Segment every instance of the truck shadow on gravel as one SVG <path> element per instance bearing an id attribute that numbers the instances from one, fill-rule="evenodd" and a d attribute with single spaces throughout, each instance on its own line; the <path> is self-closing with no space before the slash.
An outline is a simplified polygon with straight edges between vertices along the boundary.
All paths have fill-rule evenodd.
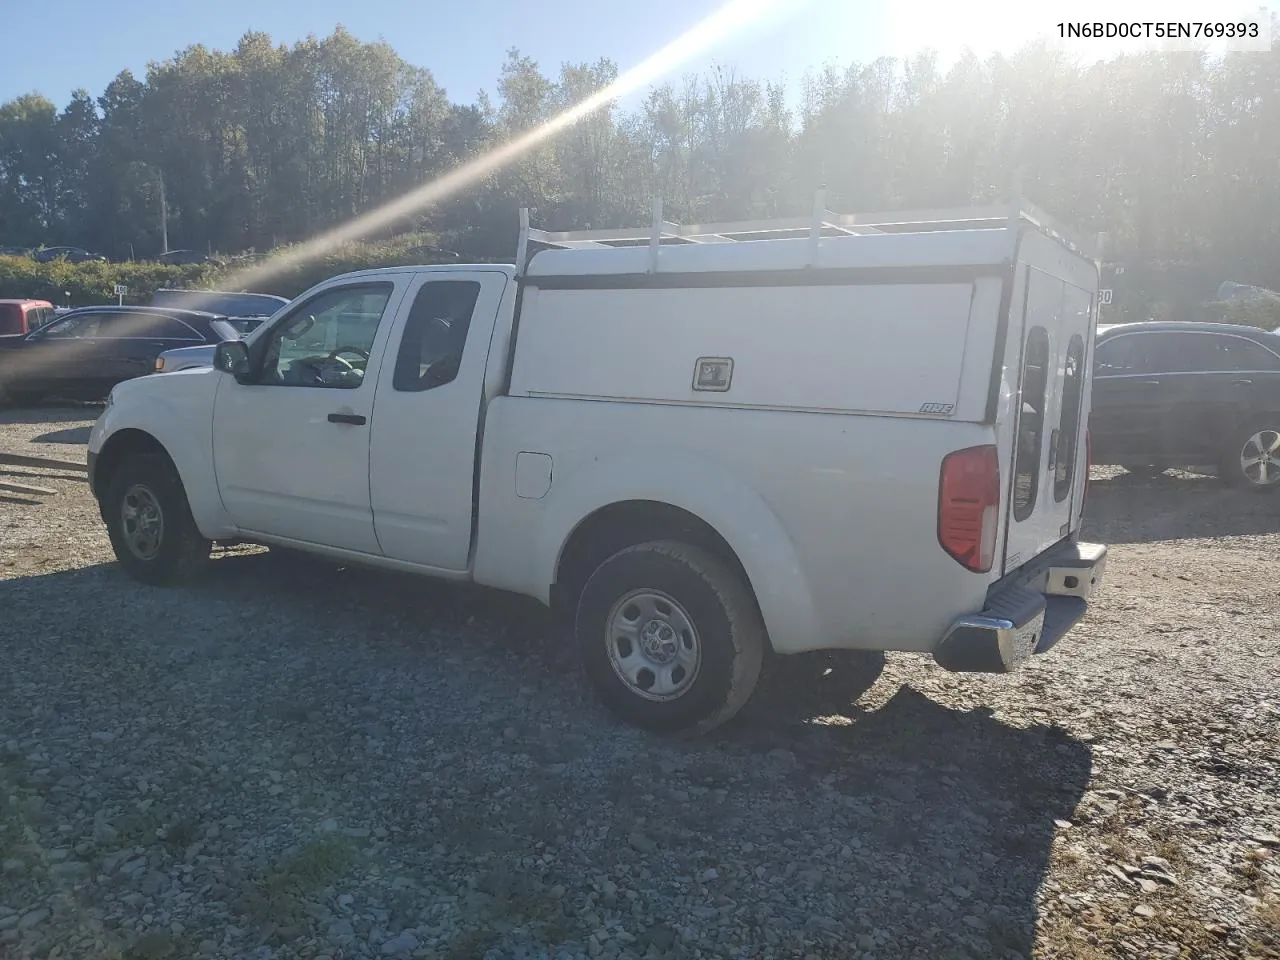
<path id="1" fill-rule="evenodd" d="M 1124 473 L 1102 479 L 1091 479 L 1085 511 L 1083 536 L 1108 544 L 1149 543 L 1180 539 L 1258 536 L 1280 533 L 1280 495 L 1234 489 L 1215 477 L 1183 472 L 1169 472 L 1150 479 Z"/>
<path id="2" fill-rule="evenodd" d="M 565 633 L 537 604 L 503 594 L 259 553 L 220 558 L 200 585 L 162 592 L 133 584 L 112 564 L 0 583 L 0 606 L 24 622 L 35 608 L 86 611 L 61 618 L 31 617 L 22 662 L 44 647 L 101 677 L 99 696 L 137 698 L 162 717 L 153 751 L 177 764 L 196 745 L 274 767 L 372 818 L 364 822 L 389 832 L 382 870 L 406 872 L 423 884 L 461 884 L 449 893 L 469 905 L 462 935 L 475 949 L 447 956 L 481 957 L 515 927 L 533 931 L 543 944 L 586 944 L 595 928 L 582 918 L 633 907 L 647 917 L 634 956 L 729 955 L 706 931 L 736 929 L 736 943 L 750 956 L 1031 957 L 1035 940 L 1037 899 L 1054 854 L 1055 820 L 1070 818 L 1090 779 L 1091 749 L 1056 728 L 1011 726 L 986 710 L 953 710 L 919 691 L 892 662 L 872 706 L 818 712 L 801 682 L 780 701 L 696 742 L 662 740 L 612 723 L 582 688 Z M 330 805 L 291 811 L 263 795 L 264 808 L 219 810 L 260 822 L 261 843 L 278 846 L 292 823 L 332 817 Z M 171 800 L 177 810 L 209 803 L 197 780 Z M 441 848 L 459 877 L 474 862 L 471 879 L 438 880 Z M 551 853 L 553 866 L 530 870 L 526 859 L 537 851 Z M 346 749 L 351 737 L 379 742 L 377 751 Z M 69 722 L 79 708 L 69 692 L 60 712 Z M 97 630 L 120 639 L 99 650 Z M 446 683 L 463 694 L 437 702 Z M 188 697 L 163 692 L 183 682 Z M 309 757 L 300 771 L 289 757 Z"/>
<path id="3" fill-rule="evenodd" d="M 953 710 L 905 684 L 878 706 L 865 708 L 852 701 L 872 683 L 893 684 L 868 658 L 858 665 L 840 708 L 838 692 L 821 688 L 821 670 L 800 670 L 737 721 L 699 742 L 669 741 L 617 728 L 582 688 L 565 630 L 532 601 L 491 591 L 329 566 L 307 559 L 262 556 L 234 558 L 216 590 L 261 589 L 262 577 L 298 577 L 325 596 L 344 595 L 343 604 L 372 628 L 428 611 L 437 622 L 493 638 L 473 651 L 485 671 L 513 690 L 536 674 L 545 694 L 574 709 L 589 740 L 624 740 L 630 757 L 624 768 L 579 799 L 611 811 L 612 829 L 597 856 L 610 863 L 633 837 L 636 822 L 665 823 L 688 836 L 672 850 L 658 836 L 654 852 L 643 846 L 640 859 L 688 859 L 680 873 L 695 877 L 716 871 L 717 851 L 744 850 L 743 860 L 783 866 L 740 877 L 729 897 L 739 902 L 776 902 L 779 880 L 793 888 L 795 905 L 783 907 L 767 921 L 793 938 L 848 952 L 833 955 L 1030 957 L 1035 939 L 1038 892 L 1048 874 L 1058 822 L 1069 820 L 1088 787 L 1092 749 L 1055 726 L 1016 727 L 1001 721 L 988 709 Z M 546 759 L 560 765 L 575 754 L 552 748 Z M 716 901 L 715 883 L 706 882 L 708 905 Z M 495 840 L 477 840 L 480 854 Z M 567 822 L 547 829 L 572 832 Z M 295 585 L 280 591 L 299 599 Z"/>

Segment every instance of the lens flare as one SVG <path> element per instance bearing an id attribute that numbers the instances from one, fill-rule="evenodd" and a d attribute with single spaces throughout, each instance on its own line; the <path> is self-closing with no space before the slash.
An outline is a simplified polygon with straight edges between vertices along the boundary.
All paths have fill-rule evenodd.
<path id="1" fill-rule="evenodd" d="M 758 21 L 774 8 L 784 6 L 784 0 L 732 0 L 664 47 L 624 73 L 612 83 L 535 128 L 471 160 L 440 177 L 320 235 L 227 278 L 227 289 L 248 289 L 290 269 L 433 204 L 483 179 L 612 101 L 654 82 L 694 57 Z M 785 4 L 789 16 L 803 3 L 792 0 Z"/>

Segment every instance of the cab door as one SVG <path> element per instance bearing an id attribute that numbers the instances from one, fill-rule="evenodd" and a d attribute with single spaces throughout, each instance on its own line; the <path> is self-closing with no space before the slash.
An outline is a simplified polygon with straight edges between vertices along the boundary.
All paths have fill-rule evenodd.
<path id="1" fill-rule="evenodd" d="M 509 278 L 501 270 L 425 270 L 407 296 L 404 324 L 398 326 L 387 353 L 387 370 L 377 383 L 376 422 L 372 428 L 369 472 L 374 523 L 379 542 L 388 557 L 451 572 L 464 572 L 469 566 L 472 538 L 478 433 L 490 360 L 490 344 Z"/>
<path id="2" fill-rule="evenodd" d="M 275 321 L 249 346 L 255 369 L 248 384 L 222 374 L 216 392 L 213 421 L 214 466 L 221 500 L 235 525 L 251 534 L 380 555 L 370 503 L 369 470 L 369 433 L 375 426 L 374 394 L 390 327 L 413 274 L 395 274 L 394 278 L 339 283 L 322 288 Z"/>

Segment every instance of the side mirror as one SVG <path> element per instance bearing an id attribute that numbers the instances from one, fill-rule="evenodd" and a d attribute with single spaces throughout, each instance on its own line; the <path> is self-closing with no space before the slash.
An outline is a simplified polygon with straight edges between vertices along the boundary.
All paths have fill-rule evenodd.
<path id="1" fill-rule="evenodd" d="M 247 345 L 239 339 L 220 342 L 215 348 L 214 361 L 214 367 L 218 370 L 232 375 L 240 383 L 247 383 L 250 371 L 250 359 Z"/>

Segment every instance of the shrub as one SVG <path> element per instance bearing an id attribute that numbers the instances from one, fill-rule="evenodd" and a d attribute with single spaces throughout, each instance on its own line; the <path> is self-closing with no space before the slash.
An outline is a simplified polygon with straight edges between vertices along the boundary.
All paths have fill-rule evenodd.
<path id="1" fill-rule="evenodd" d="M 1254 299 L 1244 300 L 1212 301 L 1206 304 L 1205 311 L 1207 319 L 1217 322 L 1241 324 L 1259 327 L 1266 330 L 1276 330 L 1280 325 L 1280 297 L 1265 296 Z"/>
<path id="2" fill-rule="evenodd" d="M 123 283 L 128 289 L 125 302 L 144 305 L 158 288 L 232 289 L 275 294 L 292 298 L 320 281 L 340 274 L 377 267 L 458 262 L 444 252 L 433 249 L 433 237 L 410 235 L 379 243 L 352 242 L 308 262 L 284 267 L 261 280 L 245 286 L 244 269 L 249 263 L 232 261 L 226 265 L 165 266 L 146 262 L 114 263 L 91 262 L 72 264 L 62 260 L 41 264 L 27 257 L 0 257 L 0 298 L 31 298 L 48 300 L 60 305 L 80 306 L 115 302 L 114 285 Z M 294 247 L 280 247 L 273 253 L 286 253 Z"/>
<path id="3" fill-rule="evenodd" d="M 172 267 L 149 263 L 114 263 L 90 262 L 74 264 L 63 261 L 39 263 L 28 257 L 0 257 L 0 298 L 31 298 L 48 300 L 57 304 L 77 306 L 115 302 L 114 285 L 123 284 L 128 287 L 127 302 L 146 303 L 154 291 L 161 287 L 206 286 L 209 270 L 203 266 Z"/>

